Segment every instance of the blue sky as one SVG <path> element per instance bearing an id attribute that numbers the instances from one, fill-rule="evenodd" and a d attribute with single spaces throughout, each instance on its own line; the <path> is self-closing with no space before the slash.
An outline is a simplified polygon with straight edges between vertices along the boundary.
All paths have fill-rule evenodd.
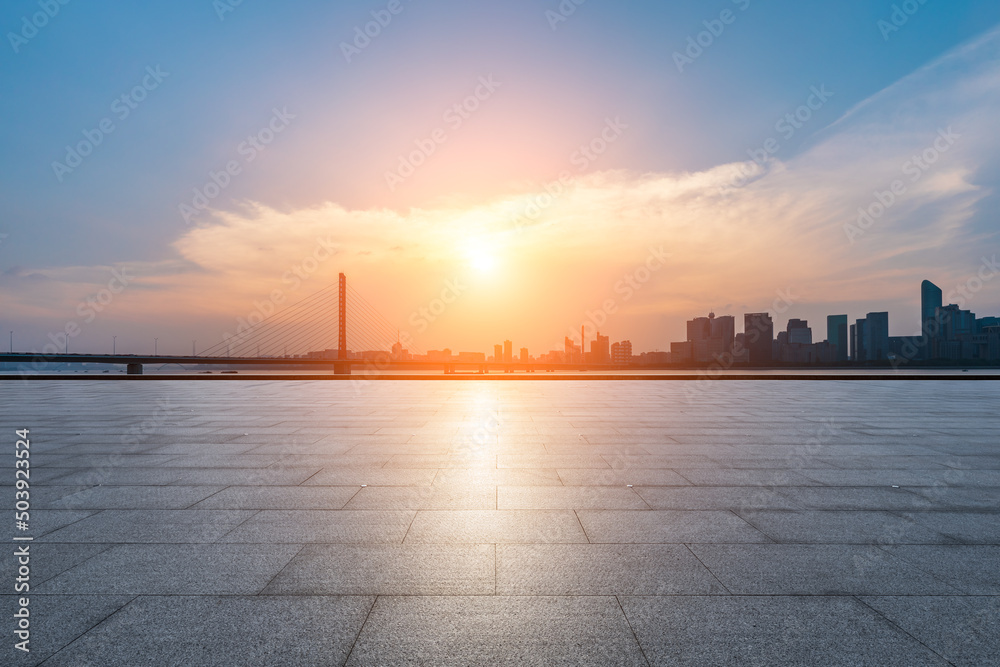
<path id="1" fill-rule="evenodd" d="M 341 46 L 390 2 L 297 3 L 293 6 L 247 0 L 225 11 L 209 0 L 146 4 L 17 1 L 0 8 L 0 119 L 0 325 L 22 331 L 27 345 L 76 315 L 78 304 L 106 283 L 112 267 L 131 266 L 138 275 L 125 296 L 82 331 L 77 347 L 98 347 L 113 329 L 140 341 L 159 329 L 187 350 L 191 338 L 216 339 L 290 264 L 308 254 L 318 234 L 342 245 L 343 255 L 323 271 L 349 267 L 360 290 L 382 296 L 385 315 L 403 323 L 462 262 L 420 247 L 430 239 L 476 231 L 460 244 L 495 247 L 507 291 L 472 273 L 481 291 L 427 333 L 424 349 L 443 344 L 484 350 L 496 335 L 520 337 L 534 349 L 551 346 L 590 308 L 587 299 L 637 263 L 653 243 L 694 243 L 698 234 L 678 228 L 665 235 L 643 194 L 649 183 L 679 183 L 749 159 L 770 137 L 781 140 L 768 173 L 738 196 L 767 195 L 770 206 L 807 196 L 818 205 L 851 211 L 894 180 L 899 149 L 933 142 L 934 131 L 962 118 L 971 131 L 986 131 L 996 98 L 967 89 L 998 65 L 992 43 L 936 67 L 942 58 L 982 41 L 1000 22 L 997 3 L 925 1 L 893 32 L 884 31 L 900 2 L 584 2 L 552 28 L 559 2 L 480 3 L 404 0 L 381 33 L 347 62 Z M 754 223 L 771 245 L 757 247 L 729 230 L 698 250 L 701 266 L 721 261 L 755 272 L 759 255 L 790 248 L 808 260 L 750 291 L 713 283 L 681 262 L 625 308 L 611 332 L 650 350 L 682 335 L 684 319 L 709 308 L 766 309 L 780 281 L 804 285 L 794 316 L 887 309 L 902 313 L 893 333 L 913 333 L 903 313 L 917 298 L 901 288 L 921 266 L 941 282 L 959 279 L 978 267 L 977 251 L 995 249 L 997 160 L 990 141 L 967 134 L 954 151 L 918 185 L 933 184 L 933 197 L 899 204 L 890 237 L 868 232 L 837 257 L 870 285 L 814 270 L 825 244 L 811 244 L 810 209 L 798 211 L 793 233 L 765 216 Z M 608 201 L 605 220 L 579 220 L 567 237 L 540 224 L 517 253 L 484 214 L 551 181 L 569 168 L 582 201 Z M 386 187 L 386 172 L 440 125 L 448 140 L 399 188 Z M 190 225 L 178 209 L 232 160 L 240 172 Z M 491 75 L 500 85 L 459 128 L 446 128 L 442 113 Z M 628 128 L 606 151 L 578 171 L 570 157 L 615 117 Z M 571 304 L 547 321 L 520 321 L 501 334 L 505 313 L 488 314 L 484 305 L 527 302 L 532 313 L 551 313 L 551 301 Z M 106 118 L 115 128 L 68 174 L 52 167 Z M 787 139 L 775 127 L 780 118 L 807 102 L 814 86 L 833 92 Z M 276 110 L 289 120 L 250 162 L 238 147 L 271 123 Z M 706 20 L 720 33 L 680 73 L 674 56 L 707 29 Z M 116 102 L 145 79 L 156 84 L 124 119 Z M 740 208 L 728 200 L 681 210 L 726 218 Z M 880 162 L 888 168 L 837 192 L 837 182 Z M 998 311 L 997 285 L 978 293 L 974 310 Z M 46 7 L 54 14 L 35 33 L 23 26 Z M 585 294 L 566 298 L 579 271 L 589 275 Z M 583 197 L 612 187 L 626 201 Z M 234 230 L 268 252 L 241 247 Z M 237 252 L 233 267 L 217 259 Z M 403 260 L 385 253 L 405 246 Z M 197 300 L 196 317 L 184 311 Z"/>

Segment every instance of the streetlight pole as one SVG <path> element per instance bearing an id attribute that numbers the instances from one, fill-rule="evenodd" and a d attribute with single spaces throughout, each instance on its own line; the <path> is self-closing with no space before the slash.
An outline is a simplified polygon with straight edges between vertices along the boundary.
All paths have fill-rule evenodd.
<path id="1" fill-rule="evenodd" d="M 155 338 L 154 336 L 154 356 L 158 356 L 157 349 L 158 338 Z"/>
<path id="2" fill-rule="evenodd" d="M 116 342 L 117 336 L 113 336 L 113 356 L 116 355 Z"/>
<path id="3" fill-rule="evenodd" d="M 10 334 L 10 353 L 13 353 L 13 332 L 11 329 Z"/>

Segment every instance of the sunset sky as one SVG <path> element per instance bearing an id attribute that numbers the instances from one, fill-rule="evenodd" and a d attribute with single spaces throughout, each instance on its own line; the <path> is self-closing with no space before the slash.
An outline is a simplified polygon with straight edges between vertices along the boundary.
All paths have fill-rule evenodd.
<path id="1" fill-rule="evenodd" d="M 612 339 L 630 339 L 637 353 L 684 339 L 684 320 L 709 313 L 730 314 L 772 310 L 781 329 L 789 317 L 808 318 L 818 341 L 825 337 L 825 315 L 889 310 L 892 336 L 918 333 L 919 282 L 930 278 L 948 295 L 1000 251 L 1000 4 L 959 0 L 845 0 L 834 4 L 752 0 L 681 2 L 384 0 L 346 3 L 184 0 L 158 5 L 11 0 L 0 11 L 0 341 L 13 329 L 15 351 L 39 349 L 70 321 L 81 327 L 69 350 L 103 352 L 150 352 L 156 335 L 160 353 L 188 353 L 195 338 L 206 349 L 280 289 L 281 308 L 336 281 L 338 273 L 421 348 L 485 351 L 507 338 L 537 354 L 561 346 L 564 335 L 595 319 Z M 1000 315 L 1000 278 L 961 298 L 979 316 Z M 432 323 L 419 315 L 451 282 L 461 292 Z M 118 292 L 97 311 L 91 302 L 112 282 Z"/>

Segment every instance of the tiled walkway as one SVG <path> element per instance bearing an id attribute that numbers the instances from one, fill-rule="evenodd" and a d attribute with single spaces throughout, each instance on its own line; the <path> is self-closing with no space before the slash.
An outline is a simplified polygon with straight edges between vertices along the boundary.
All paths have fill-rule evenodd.
<path id="1" fill-rule="evenodd" d="M 31 654 L 13 650 L 13 524 L 0 566 L 3 583 L 0 664 L 91 665 L 620 665 L 947 665 L 990 665 L 1000 653 L 1000 384 L 989 382 L 364 382 L 12 382 L 0 384 L 0 480 L 12 524 L 15 428 L 31 429 Z"/>

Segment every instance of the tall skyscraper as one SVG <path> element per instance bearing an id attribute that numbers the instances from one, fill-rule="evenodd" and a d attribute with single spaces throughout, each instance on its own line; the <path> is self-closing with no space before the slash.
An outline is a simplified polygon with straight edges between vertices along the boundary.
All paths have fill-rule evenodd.
<path id="1" fill-rule="evenodd" d="M 497 344 L 494 347 L 494 362 L 503 362 L 503 345 Z"/>
<path id="2" fill-rule="evenodd" d="M 935 311 L 943 305 L 943 294 L 941 289 L 927 279 L 921 282 L 921 332 L 925 334 L 928 332 L 928 322 L 934 320 L 935 316 Z"/>
<path id="3" fill-rule="evenodd" d="M 512 341 L 508 340 L 505 340 L 503 346 L 503 360 L 506 362 L 511 362 L 513 359 L 513 354 Z"/>
<path id="4" fill-rule="evenodd" d="M 527 363 L 529 360 L 529 353 L 528 348 L 521 348 L 519 357 L 522 363 Z"/>
<path id="5" fill-rule="evenodd" d="M 846 361 L 849 355 L 848 336 L 848 315 L 831 315 L 827 317 L 827 341 L 832 345 L 836 347 L 836 361 Z"/>
<path id="6" fill-rule="evenodd" d="M 599 330 L 596 335 L 596 340 L 591 341 L 591 361 L 594 363 L 607 363 L 611 361 L 610 352 L 610 342 L 608 336 L 601 336 Z"/>
<path id="7" fill-rule="evenodd" d="M 771 364 L 773 360 L 773 346 L 774 334 L 772 317 L 767 313 L 745 313 L 744 318 L 744 343 L 748 352 L 750 365 L 758 366 Z"/>
<path id="8" fill-rule="evenodd" d="M 864 335 L 864 344 L 867 359 L 871 361 L 885 361 L 889 352 L 889 334 L 888 311 L 867 313 Z"/>

